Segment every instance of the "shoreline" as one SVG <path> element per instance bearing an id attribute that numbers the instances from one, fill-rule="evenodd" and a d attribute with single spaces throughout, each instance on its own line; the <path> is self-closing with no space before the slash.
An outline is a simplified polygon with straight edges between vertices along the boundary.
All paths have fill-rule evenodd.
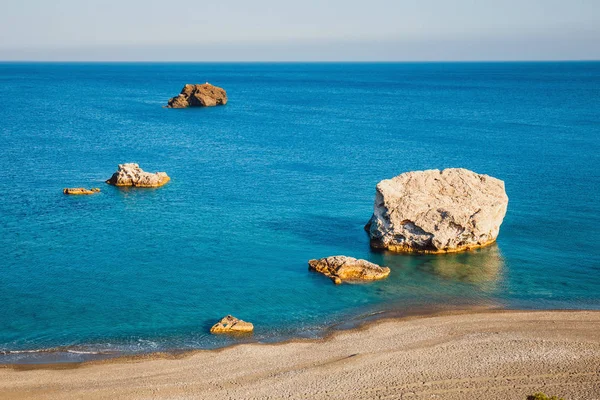
<path id="1" fill-rule="evenodd" d="M 218 353 L 242 346 L 282 346 L 290 344 L 321 343 L 326 343 L 345 333 L 359 333 L 386 323 L 400 323 L 431 318 L 465 316 L 475 316 L 485 314 L 558 313 L 596 313 L 600 314 L 600 310 L 576 309 L 512 309 L 488 306 L 474 306 L 470 308 L 454 308 L 441 310 L 439 309 L 424 313 L 404 314 L 396 310 L 387 310 L 361 316 L 349 322 L 341 322 L 324 329 L 323 333 L 316 337 L 294 337 L 267 342 L 255 341 L 236 342 L 219 347 L 213 348 L 179 349 L 169 349 L 139 353 L 123 353 L 111 355 L 107 353 L 100 354 L 108 357 L 93 358 L 82 361 L 66 361 L 30 363 L 0 363 L 0 369 L 11 369 L 20 371 L 33 370 L 71 369 L 95 365 L 103 365 L 125 363 L 133 363 L 154 360 L 179 360 L 205 353 Z M 65 348 L 32 350 L 24 350 L 25 353 L 32 352 L 39 353 L 67 352 L 69 347 Z"/>
<path id="2" fill-rule="evenodd" d="M 217 347 L 183 349 L 179 348 L 164 349 L 151 351 L 131 352 L 119 350 L 95 350 L 91 349 L 81 350 L 86 346 L 58 346 L 49 348 L 14 350 L 5 350 L 4 355 L 10 354 L 53 355 L 59 355 L 59 359 L 55 361 L 41 362 L 28 358 L 19 362 L 0 362 L 0 368 L 8 368 L 15 367 L 24 369 L 51 368 L 65 369 L 70 364 L 72 368 L 86 364 L 110 362 L 121 360 L 151 359 L 155 356 L 167 359 L 184 357 L 199 352 L 216 352 L 242 345 L 250 344 L 267 345 L 276 345 L 289 343 L 327 340 L 338 332 L 366 329 L 372 324 L 388 320 L 404 320 L 437 316 L 487 312 L 519 311 L 504 308 L 498 305 L 476 305 L 453 304 L 449 305 L 420 306 L 405 310 L 391 308 L 386 310 L 372 311 L 354 315 L 349 315 L 347 319 L 338 321 L 329 326 L 321 326 L 317 335 L 309 337 L 298 335 L 283 335 L 279 338 L 267 341 L 263 341 L 250 335 L 240 336 L 236 339 L 242 339 Z M 83 360 L 68 360 L 66 354 L 72 355 L 76 354 L 87 355 Z"/>
<path id="3" fill-rule="evenodd" d="M 285 342 L 240 344 L 213 350 L 195 350 L 178 353 L 156 353 L 69 364 L 5 364 L 0 367 L 0 397 L 15 398 L 177 398 L 181 397 L 206 398 L 281 398 L 284 392 L 294 398 L 371 398 L 375 392 L 395 399 L 421 388 L 430 398 L 433 393 L 444 394 L 443 398 L 473 398 L 473 391 L 493 392 L 498 398 L 519 399 L 540 390 L 570 399 L 600 398 L 600 311 L 574 310 L 534 311 L 497 310 L 451 312 L 441 315 L 378 319 L 349 330 L 333 331 L 323 339 L 293 339 Z"/>
<path id="4" fill-rule="evenodd" d="M 31 369 L 65 369 L 92 364 L 125 361 L 146 360 L 155 358 L 166 359 L 177 359 L 203 352 L 217 352 L 243 345 L 281 345 L 291 343 L 318 342 L 329 340 L 337 334 L 342 332 L 361 331 L 381 322 L 392 321 L 401 321 L 433 317 L 470 314 L 479 314 L 489 312 L 526 312 L 531 311 L 574 312 L 587 310 L 569 309 L 551 309 L 547 310 L 527 309 L 509 309 L 497 304 L 483 305 L 459 304 L 416 306 L 407 311 L 394 308 L 349 315 L 347 319 L 338 321 L 328 326 L 321 326 L 315 336 L 289 335 L 282 335 L 271 340 L 264 341 L 249 334 L 237 336 L 235 335 L 227 336 L 231 339 L 241 339 L 218 347 L 178 348 L 169 348 L 151 351 L 129 352 L 121 350 L 97 350 L 89 349 L 81 350 L 86 346 L 60 346 L 48 348 L 16 350 L 5 350 L 5 353 L 41 355 L 59 355 L 58 360 L 48 361 L 35 361 L 30 358 L 16 362 L 0 362 L 0 368 Z M 86 356 L 81 360 L 68 360 L 66 354 L 72 355 L 77 354 Z"/>

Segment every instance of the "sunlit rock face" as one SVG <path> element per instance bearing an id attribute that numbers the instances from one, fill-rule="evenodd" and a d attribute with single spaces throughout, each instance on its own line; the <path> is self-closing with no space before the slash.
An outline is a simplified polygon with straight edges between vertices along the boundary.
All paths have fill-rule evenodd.
<path id="1" fill-rule="evenodd" d="M 381 181 L 377 185 L 373 216 L 365 227 L 370 236 L 372 247 L 398 252 L 441 253 L 464 251 L 488 245 L 496 240 L 507 209 L 508 201 L 503 181 L 487 175 L 480 174 L 461 168 L 407 172 L 393 178 Z"/>
<path id="2" fill-rule="evenodd" d="M 344 256 L 332 256 L 320 259 L 315 259 L 308 261 L 309 269 L 323 274 L 328 277 L 336 284 L 340 284 L 344 281 L 367 281 L 383 279 L 387 277 L 390 272 L 389 268 L 380 266 L 365 260 Z"/>
<path id="3" fill-rule="evenodd" d="M 167 108 L 207 107 L 227 104 L 227 95 L 225 90 L 219 87 L 207 83 L 203 84 L 186 84 L 183 88 L 178 96 L 171 98 L 168 102 Z"/>
<path id="4" fill-rule="evenodd" d="M 100 192 L 100 188 L 93 188 L 89 189 L 85 188 L 65 188 L 64 190 L 63 188 L 63 193 L 67 195 L 88 195 L 95 194 Z"/>
<path id="5" fill-rule="evenodd" d="M 252 323 L 244 321 L 230 315 L 228 315 L 212 326 L 210 332 L 213 334 L 226 334 L 245 333 L 249 333 L 253 331 L 254 327 Z"/>
<path id="6" fill-rule="evenodd" d="M 116 186 L 129 186 L 146 188 L 159 187 L 169 182 L 170 178 L 165 172 L 161 172 L 151 173 L 143 171 L 137 163 L 127 163 L 118 165 L 118 171 L 113 174 L 111 178 L 106 181 L 106 183 Z"/>

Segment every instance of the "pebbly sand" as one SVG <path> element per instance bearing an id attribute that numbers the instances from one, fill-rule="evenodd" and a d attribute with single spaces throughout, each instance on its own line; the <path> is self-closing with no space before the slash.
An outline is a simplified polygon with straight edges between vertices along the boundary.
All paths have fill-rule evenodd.
<path id="1" fill-rule="evenodd" d="M 199 351 L 178 355 L 158 354 L 146 357 L 124 358 L 73 365 L 15 366 L 0 366 L 0 399 L 336 399 L 524 399 L 529 394 L 540 391 L 570 399 L 600 399 L 600 311 L 503 311 L 435 316 L 377 321 L 357 329 L 338 332 L 323 340 L 295 341 L 280 344 L 245 344 L 214 351 Z"/>

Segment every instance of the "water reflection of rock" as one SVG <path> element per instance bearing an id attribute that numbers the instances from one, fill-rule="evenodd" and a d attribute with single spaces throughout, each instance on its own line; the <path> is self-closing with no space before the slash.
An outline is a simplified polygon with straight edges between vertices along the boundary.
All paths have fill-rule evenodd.
<path id="1" fill-rule="evenodd" d="M 504 266 L 504 260 L 498 247 L 496 244 L 467 253 L 461 253 L 433 256 L 422 265 L 426 271 L 431 272 L 444 279 L 470 283 L 475 284 L 494 284 L 500 279 Z"/>
<path id="2" fill-rule="evenodd" d="M 392 267 L 395 264 L 406 266 L 410 265 L 417 270 L 433 275 L 446 281 L 453 281 L 471 284 L 478 286 L 483 290 L 493 290 L 501 278 L 505 263 L 504 259 L 497 245 L 495 244 L 469 252 L 434 255 L 423 255 L 398 257 L 397 255 L 387 253 L 383 255 L 384 260 L 383 265 Z"/>

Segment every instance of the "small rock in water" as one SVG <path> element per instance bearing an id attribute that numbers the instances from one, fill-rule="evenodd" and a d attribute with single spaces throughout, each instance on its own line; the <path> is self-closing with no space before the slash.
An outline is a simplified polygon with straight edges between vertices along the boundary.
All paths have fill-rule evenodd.
<path id="1" fill-rule="evenodd" d="M 345 256 L 332 256 L 326 258 L 309 260 L 309 269 L 319 272 L 330 278 L 336 284 L 340 284 L 345 280 L 355 281 L 366 280 L 377 280 L 385 278 L 389 275 L 390 271 L 389 267 L 382 267 L 368 261 Z"/>
<path id="2" fill-rule="evenodd" d="M 222 319 L 214 325 L 212 327 L 209 331 L 213 334 L 232 333 L 247 333 L 252 332 L 254 328 L 252 323 L 246 322 L 242 320 L 236 318 L 230 315 L 228 315 Z"/>
<path id="3" fill-rule="evenodd" d="M 365 227 L 370 236 L 372 247 L 399 252 L 444 253 L 468 250 L 487 245 L 495 241 L 507 209 L 508 202 L 504 182 L 495 178 L 459 168 L 407 172 L 391 179 L 383 180 L 377 184 L 373 216 Z"/>
<path id="4" fill-rule="evenodd" d="M 100 192 L 100 188 L 93 188 L 89 189 L 83 188 L 65 188 L 64 190 L 63 188 L 63 193 L 67 195 L 89 195 L 94 194 Z"/>
<path id="5" fill-rule="evenodd" d="M 208 107 L 227 104 L 227 95 L 225 90 L 219 87 L 217 87 L 206 82 L 205 84 L 186 84 L 179 95 L 170 99 L 166 108 Z"/>
<path id="6" fill-rule="evenodd" d="M 164 172 L 149 173 L 144 171 L 135 163 L 127 163 L 118 165 L 118 171 L 114 173 L 110 179 L 105 182 L 115 186 L 124 186 L 143 187 L 148 188 L 161 186 L 167 183 L 171 178 Z"/>

